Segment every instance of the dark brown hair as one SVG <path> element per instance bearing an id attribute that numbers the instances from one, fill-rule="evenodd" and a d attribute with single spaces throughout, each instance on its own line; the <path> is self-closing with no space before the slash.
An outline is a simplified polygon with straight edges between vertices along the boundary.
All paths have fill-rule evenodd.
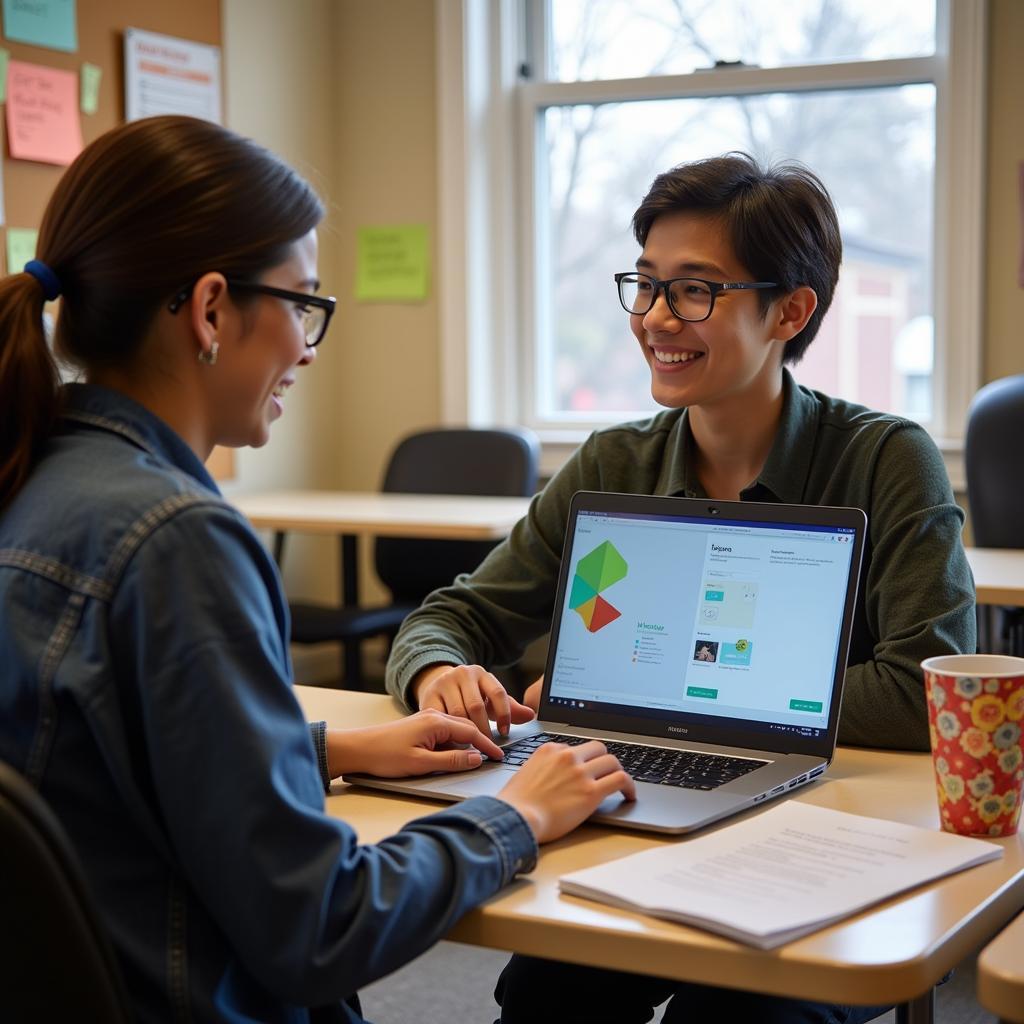
<path id="1" fill-rule="evenodd" d="M 320 222 L 324 209 L 310 186 L 282 161 L 258 145 L 213 124 L 182 116 L 142 119 L 109 131 L 87 147 L 63 175 L 45 211 L 36 256 L 54 272 L 62 287 L 54 347 L 61 355 L 86 368 L 123 363 L 135 355 L 156 312 L 174 293 L 208 271 L 216 270 L 231 278 L 252 279 L 287 258 L 289 246 Z M 43 333 L 43 289 L 35 278 L 22 271 L 0 280 L 0 508 L 7 503 L 23 483 L 58 414 L 58 373 Z"/>
<path id="2" fill-rule="evenodd" d="M 746 153 L 730 153 L 723 156 L 682 164 L 658 176 L 633 217 L 634 237 L 642 247 L 655 220 L 661 215 L 682 211 L 703 213 L 721 219 L 737 257 L 756 280 L 776 282 L 777 288 L 757 292 L 763 316 L 773 300 L 803 286 L 810 286 L 817 295 L 817 307 L 802 331 L 787 342 L 782 362 L 797 363 L 815 336 L 833 298 L 842 257 L 842 244 L 836 213 L 827 189 L 818 177 L 801 165 L 790 162 L 764 168 Z"/>

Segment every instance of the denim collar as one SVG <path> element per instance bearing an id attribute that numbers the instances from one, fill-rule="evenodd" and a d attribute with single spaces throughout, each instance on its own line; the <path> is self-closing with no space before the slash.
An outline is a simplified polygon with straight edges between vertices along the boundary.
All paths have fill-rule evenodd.
<path id="1" fill-rule="evenodd" d="M 116 434 L 142 450 L 186 473 L 204 487 L 220 496 L 219 489 L 201 461 L 183 439 L 162 420 L 143 406 L 120 392 L 93 384 L 71 383 L 63 387 L 61 416 L 63 420 Z"/>
<path id="2" fill-rule="evenodd" d="M 798 504 L 803 501 L 820 419 L 820 404 L 814 394 L 798 385 L 788 370 L 783 368 L 783 407 L 776 435 L 762 470 L 757 479 L 740 493 L 743 500 L 772 500 L 784 503 Z M 671 473 L 665 493 L 694 497 L 707 497 L 696 470 L 696 447 L 689 421 L 688 410 L 684 410 L 673 431 L 674 437 L 670 443 L 676 450 L 671 462 Z"/>

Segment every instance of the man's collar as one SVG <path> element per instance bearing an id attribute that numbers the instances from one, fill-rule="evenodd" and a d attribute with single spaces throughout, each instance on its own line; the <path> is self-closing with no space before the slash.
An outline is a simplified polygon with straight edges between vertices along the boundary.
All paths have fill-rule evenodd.
<path id="1" fill-rule="evenodd" d="M 775 438 L 764 465 L 756 483 L 768 489 L 780 503 L 794 504 L 803 502 L 819 425 L 820 405 L 813 395 L 799 387 L 789 371 L 783 368 L 783 408 Z"/>
<path id="2" fill-rule="evenodd" d="M 812 395 L 799 387 L 788 370 L 783 367 L 783 406 L 776 434 L 763 468 L 756 481 L 743 490 L 746 496 L 760 487 L 769 491 L 775 500 L 782 503 L 798 504 L 802 502 L 814 449 L 819 419 L 819 405 Z M 670 449 L 667 453 L 667 478 L 660 493 L 699 498 L 707 496 L 697 474 L 696 461 L 696 445 L 689 420 L 688 410 L 684 410 L 669 440 Z"/>

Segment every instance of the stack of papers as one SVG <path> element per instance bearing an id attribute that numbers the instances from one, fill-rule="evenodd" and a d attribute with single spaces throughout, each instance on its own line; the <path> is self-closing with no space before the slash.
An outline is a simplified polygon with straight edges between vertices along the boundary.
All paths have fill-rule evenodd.
<path id="1" fill-rule="evenodd" d="M 561 877 L 560 891 L 706 929 L 760 948 L 773 948 L 826 926 L 896 894 L 941 877 L 1003 856 L 1002 848 L 994 843 L 794 802 L 790 802 L 712 833 Z"/>

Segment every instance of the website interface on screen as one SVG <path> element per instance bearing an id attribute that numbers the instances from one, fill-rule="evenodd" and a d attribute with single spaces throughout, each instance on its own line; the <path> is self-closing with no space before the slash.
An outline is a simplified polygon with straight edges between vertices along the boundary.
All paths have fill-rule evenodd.
<path id="1" fill-rule="evenodd" d="M 827 727 L 830 699 L 855 536 L 852 529 L 629 514 L 579 513 L 548 699 L 557 705 L 622 710 L 639 709 L 760 722 L 808 736 L 820 736 Z"/>

